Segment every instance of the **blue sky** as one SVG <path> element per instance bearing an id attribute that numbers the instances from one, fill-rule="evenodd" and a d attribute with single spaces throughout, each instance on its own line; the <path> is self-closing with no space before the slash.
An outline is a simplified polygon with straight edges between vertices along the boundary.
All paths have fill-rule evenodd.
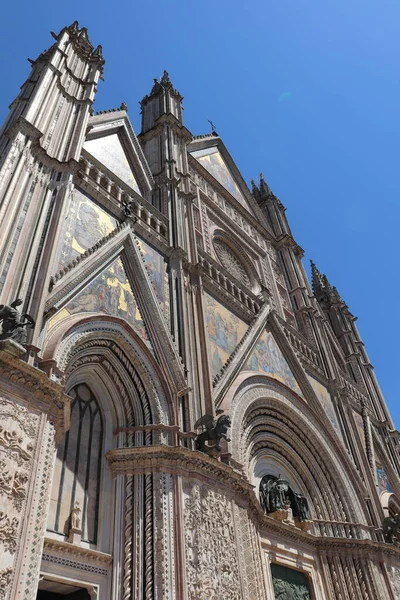
<path id="1" fill-rule="evenodd" d="M 194 134 L 207 133 L 211 119 L 248 182 L 262 171 L 271 187 L 286 206 L 295 239 L 336 287 L 358 319 L 358 326 L 398 428 L 400 419 L 396 374 L 399 357 L 397 340 L 400 336 L 398 238 L 400 185 L 398 176 L 400 128 L 400 0 L 254 0 L 246 3 L 241 0 L 176 0 L 141 3 L 124 0 L 113 2 L 73 0 L 63 3 L 23 0 L 17 4 L 5 3 L 0 24 L 0 122 L 29 71 L 28 57 L 34 58 L 52 43 L 50 30 L 57 31 L 76 19 L 88 28 L 93 44 L 102 44 L 106 61 L 105 80 L 99 87 L 95 110 L 119 106 L 123 100 L 128 104 L 130 117 L 137 132 L 140 124 L 138 101 L 150 90 L 153 79 L 167 69 L 175 86 L 184 95 L 185 124 Z"/>

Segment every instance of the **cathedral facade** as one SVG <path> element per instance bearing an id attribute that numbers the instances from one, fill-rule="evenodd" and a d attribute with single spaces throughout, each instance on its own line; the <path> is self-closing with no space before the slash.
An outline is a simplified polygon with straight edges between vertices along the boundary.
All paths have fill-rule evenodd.
<path id="1" fill-rule="evenodd" d="M 312 262 L 311 286 L 302 263 L 303 251 L 293 237 L 284 208 L 262 176 L 248 188 L 218 133 L 194 136 L 182 123 L 182 98 L 165 72 L 141 102 L 141 132 L 136 136 L 125 106 L 95 114 L 92 107 L 104 64 L 101 47 L 93 48 L 86 29 L 74 23 L 54 36 L 54 44 L 31 63 L 31 72 L 12 105 L 0 134 L 0 600 L 92 599 L 103 600 L 392 600 L 400 599 L 400 522 L 399 439 L 350 310 L 338 292 Z"/>

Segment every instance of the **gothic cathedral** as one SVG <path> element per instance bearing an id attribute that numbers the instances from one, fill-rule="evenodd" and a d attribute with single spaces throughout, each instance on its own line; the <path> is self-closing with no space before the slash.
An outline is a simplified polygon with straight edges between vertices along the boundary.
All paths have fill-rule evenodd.
<path id="1" fill-rule="evenodd" d="M 31 63 L 31 73 L 10 108 L 0 139 L 0 600 L 339 600 L 395 600 L 400 598 L 400 434 L 395 429 L 350 310 L 338 292 L 312 262 L 311 286 L 302 263 L 303 249 L 295 242 L 282 204 L 261 175 L 249 190 L 217 131 L 195 137 L 182 123 L 182 98 L 165 72 L 141 102 L 141 133 L 136 136 L 125 105 L 95 114 L 92 107 L 104 64 L 101 47 L 93 48 L 86 30 L 76 22 L 53 35 L 54 44 Z"/>

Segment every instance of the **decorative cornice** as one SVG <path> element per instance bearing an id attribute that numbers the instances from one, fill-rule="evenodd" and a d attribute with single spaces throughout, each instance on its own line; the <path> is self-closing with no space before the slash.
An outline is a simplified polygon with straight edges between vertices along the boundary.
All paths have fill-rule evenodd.
<path id="1" fill-rule="evenodd" d="M 83 562 L 88 562 L 92 564 L 102 565 L 106 566 L 111 565 L 113 559 L 111 555 L 91 549 L 80 546 L 74 545 L 70 543 L 50 538 L 45 538 L 44 541 L 43 553 L 53 554 L 53 553 L 81 560 Z"/>
<path id="2" fill-rule="evenodd" d="M 18 387 L 20 397 L 34 408 L 46 413 L 49 419 L 54 425 L 56 429 L 58 439 L 69 429 L 70 423 L 70 404 L 71 398 L 64 393 L 64 388 L 59 384 L 50 380 L 46 374 L 38 369 L 33 367 L 16 356 L 14 346 L 20 346 L 11 340 L 6 340 L 1 343 L 0 354 L 0 375 L 1 385 L 9 390 Z"/>
<path id="3" fill-rule="evenodd" d="M 352 553 L 357 552 L 363 553 L 367 552 L 377 557 L 390 556 L 400 561 L 400 548 L 388 544 L 367 539 L 342 538 L 315 536 L 291 525 L 283 523 L 265 515 L 254 493 L 254 487 L 238 472 L 231 467 L 203 453 L 192 451 L 182 447 L 160 446 L 112 449 L 106 456 L 109 463 L 113 477 L 154 473 L 168 473 L 209 485 L 213 490 L 218 489 L 232 496 L 237 504 L 247 509 L 252 519 L 255 523 L 261 535 L 270 536 L 272 532 L 282 540 L 291 540 L 319 551 L 344 552 Z M 348 522 L 348 527 L 363 528 L 361 524 Z"/>

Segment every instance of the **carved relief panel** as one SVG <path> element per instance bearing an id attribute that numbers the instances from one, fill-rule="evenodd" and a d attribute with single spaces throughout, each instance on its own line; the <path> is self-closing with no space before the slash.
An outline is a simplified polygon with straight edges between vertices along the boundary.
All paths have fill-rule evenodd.
<path id="1" fill-rule="evenodd" d="M 21 531 L 21 526 L 25 512 L 26 496 L 32 468 L 32 461 L 35 448 L 39 424 L 39 416 L 33 414 L 20 404 L 4 397 L 0 397 L 0 558 L 0 599 L 3 600 L 8 597 L 8 592 L 13 576 L 13 567 Z"/>
<path id="2" fill-rule="evenodd" d="M 188 600 L 211 600 L 224 597 L 233 600 L 243 600 L 241 589 L 238 565 L 238 555 L 235 537 L 233 511 L 231 501 L 221 494 L 204 486 L 193 484 L 185 490 L 184 513 L 186 568 Z"/>

